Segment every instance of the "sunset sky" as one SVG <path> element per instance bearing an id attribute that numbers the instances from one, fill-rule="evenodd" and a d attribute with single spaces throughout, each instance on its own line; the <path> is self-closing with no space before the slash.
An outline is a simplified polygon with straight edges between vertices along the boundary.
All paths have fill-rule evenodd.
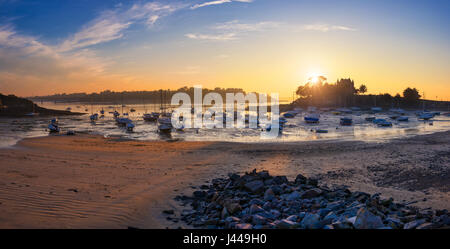
<path id="1" fill-rule="evenodd" d="M 450 100 L 450 0 L 437 1 L 389 0 L 358 1 L 244 0 L 155 1 L 83 0 L 0 0 L 0 93 L 24 96 L 79 92 L 89 92 L 105 90 L 145 90 L 176 88 L 200 84 L 206 87 L 238 87 L 250 91 L 271 93 L 278 92 L 281 98 L 290 98 L 298 85 L 306 82 L 309 76 L 325 75 L 330 83 L 338 78 L 352 77 L 357 85 L 366 84 L 370 93 L 400 93 L 408 86 L 424 91 L 428 99 Z"/>

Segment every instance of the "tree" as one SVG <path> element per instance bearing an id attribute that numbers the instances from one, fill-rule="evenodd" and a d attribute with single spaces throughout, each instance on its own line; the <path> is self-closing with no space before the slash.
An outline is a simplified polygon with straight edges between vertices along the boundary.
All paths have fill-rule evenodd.
<path id="1" fill-rule="evenodd" d="M 366 85 L 362 84 L 363 85 L 360 85 L 359 89 L 356 91 L 360 94 L 363 94 L 367 92 L 367 88 Z"/>
<path id="2" fill-rule="evenodd" d="M 403 95 L 405 102 L 409 105 L 413 105 L 418 103 L 421 96 L 416 88 L 412 88 L 408 87 L 403 91 Z"/>

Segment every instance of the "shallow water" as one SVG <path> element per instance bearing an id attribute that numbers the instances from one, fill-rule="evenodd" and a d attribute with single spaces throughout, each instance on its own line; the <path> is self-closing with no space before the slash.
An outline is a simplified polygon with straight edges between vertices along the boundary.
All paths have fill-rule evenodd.
<path id="1" fill-rule="evenodd" d="M 336 140 L 378 142 L 385 142 L 393 139 L 450 130 L 450 117 L 442 116 L 437 116 L 431 121 L 419 121 L 412 111 L 408 115 L 410 122 L 400 122 L 389 119 L 389 115 L 385 113 L 374 115 L 378 118 L 385 118 L 393 123 L 393 127 L 382 128 L 364 120 L 369 116 L 375 116 L 362 112 L 344 116 L 353 118 L 353 126 L 339 126 L 339 121 L 342 116 L 329 113 L 321 113 L 320 124 L 306 124 L 303 120 L 304 114 L 299 114 L 294 119 L 289 119 L 282 134 L 278 138 L 269 140 L 260 138 L 261 128 L 229 129 L 186 129 L 182 132 L 173 132 L 170 138 L 191 141 L 222 141 L 245 142 L 287 142 L 321 140 Z M 167 135 L 162 137 L 157 131 L 156 124 L 143 121 L 141 115 L 146 112 L 158 111 L 159 106 L 153 105 L 128 105 L 123 108 L 123 112 L 128 112 L 136 126 L 133 133 L 128 132 L 123 128 L 118 127 L 110 113 L 116 110 L 122 113 L 122 107 L 107 105 L 89 105 L 73 103 L 69 104 L 63 103 L 44 102 L 39 105 L 48 108 L 63 110 L 70 106 L 74 112 L 85 112 L 89 114 L 78 116 L 66 116 L 58 117 L 60 126 L 63 133 L 69 130 L 112 137 L 140 140 L 153 140 L 168 139 Z M 22 138 L 36 137 L 50 135 L 46 129 L 51 117 L 43 117 L 27 118 L 0 118 L 0 147 L 6 147 L 14 145 Z M 105 109 L 105 116 L 94 123 L 90 122 L 89 116 L 90 112 L 98 113 L 101 109 Z M 321 134 L 312 132 L 316 129 L 326 129 L 329 133 Z M 132 107 L 136 112 L 129 112 Z"/>

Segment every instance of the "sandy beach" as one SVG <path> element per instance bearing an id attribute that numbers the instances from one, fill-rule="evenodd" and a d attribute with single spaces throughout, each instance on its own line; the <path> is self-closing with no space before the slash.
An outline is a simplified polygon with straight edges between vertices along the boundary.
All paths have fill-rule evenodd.
<path id="1" fill-rule="evenodd" d="M 175 224 L 166 220 L 162 210 L 172 209 L 178 212 L 183 209 L 173 197 L 182 194 L 189 194 L 198 186 L 216 177 L 225 176 L 230 172 L 241 173 L 254 169 L 267 170 L 273 175 L 286 175 L 293 178 L 299 173 L 320 179 L 321 185 L 347 185 L 351 190 L 372 193 L 381 193 L 383 197 L 392 197 L 398 202 L 413 202 L 421 208 L 450 208 L 450 131 L 432 134 L 397 140 L 386 143 L 376 143 L 325 141 L 286 143 L 241 143 L 164 141 L 150 142 L 123 140 L 91 135 L 53 136 L 25 139 L 13 147 L 0 150 L 0 228 L 167 228 L 186 227 L 181 223 Z"/>

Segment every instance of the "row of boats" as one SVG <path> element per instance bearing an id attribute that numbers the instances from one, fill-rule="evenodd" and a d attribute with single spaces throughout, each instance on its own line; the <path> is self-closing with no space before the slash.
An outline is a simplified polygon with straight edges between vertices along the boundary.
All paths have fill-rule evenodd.
<path id="1" fill-rule="evenodd" d="M 171 118 L 171 112 L 165 112 L 161 113 L 155 112 L 143 114 L 142 119 L 147 122 L 153 122 L 157 124 L 158 132 L 163 133 L 171 133 L 174 129 Z M 122 115 L 117 111 L 110 112 L 118 126 L 123 127 L 130 132 L 134 131 L 135 125 L 132 120 L 128 117 L 128 113 L 122 113 Z M 279 124 L 278 128 L 281 133 L 287 123 L 287 119 L 295 118 L 299 114 L 303 112 L 303 110 L 299 108 L 281 114 L 279 118 Z M 320 111 L 314 108 L 310 108 L 306 113 L 304 117 L 305 124 L 318 124 L 320 121 Z M 401 109 L 391 109 L 389 118 L 399 122 L 409 122 L 409 117 L 405 115 L 407 113 Z M 386 119 L 371 116 L 365 118 L 366 121 L 371 122 L 381 127 L 392 127 L 392 122 Z M 423 111 L 415 113 L 419 120 L 429 120 L 440 114 L 440 112 L 434 112 Z M 332 111 L 331 113 L 335 115 L 350 114 L 362 111 L 358 108 L 353 108 L 349 109 L 345 108 L 340 108 Z M 48 129 L 51 132 L 60 132 L 60 129 L 57 118 L 51 120 Z M 353 118 L 346 116 L 341 118 L 340 119 L 340 125 L 345 126 L 349 126 L 353 125 Z M 105 112 L 102 108 L 100 114 L 96 113 L 89 115 L 91 122 L 97 121 L 100 117 L 104 117 Z M 245 123 L 254 122 L 255 118 L 247 114 L 245 117 Z M 381 108 L 373 107 L 370 112 L 374 114 L 381 112 Z M 263 129 L 269 131 L 273 128 L 271 124 L 266 124 Z M 230 116 L 224 113 L 223 122 L 225 123 Z M 327 133 L 327 130 L 315 130 L 319 133 Z M 259 126 L 259 119 L 256 115 L 256 122 Z M 182 127 L 176 130 L 183 130 L 185 127 Z M 234 112 L 235 120 L 237 115 Z M 443 115 L 449 115 L 448 113 Z"/>

